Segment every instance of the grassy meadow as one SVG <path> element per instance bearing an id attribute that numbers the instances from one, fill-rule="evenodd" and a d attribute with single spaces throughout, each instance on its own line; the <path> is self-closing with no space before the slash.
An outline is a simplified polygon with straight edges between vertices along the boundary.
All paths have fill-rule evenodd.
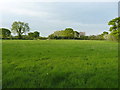
<path id="1" fill-rule="evenodd" d="M 0 90 L 2 87 L 2 40 L 0 40 Z"/>
<path id="2" fill-rule="evenodd" d="M 3 88 L 117 88 L 118 86 L 118 42 L 101 41 L 74 40 L 3 40 L 2 43 L 3 46 L 2 51 L 3 57 L 2 55 L 3 75 Z"/>

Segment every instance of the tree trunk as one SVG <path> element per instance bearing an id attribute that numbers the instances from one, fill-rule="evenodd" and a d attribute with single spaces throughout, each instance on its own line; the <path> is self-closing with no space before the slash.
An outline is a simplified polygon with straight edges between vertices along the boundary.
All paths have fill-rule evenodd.
<path id="1" fill-rule="evenodd" d="M 18 39 L 22 39 L 22 36 L 19 32 L 18 37 Z"/>

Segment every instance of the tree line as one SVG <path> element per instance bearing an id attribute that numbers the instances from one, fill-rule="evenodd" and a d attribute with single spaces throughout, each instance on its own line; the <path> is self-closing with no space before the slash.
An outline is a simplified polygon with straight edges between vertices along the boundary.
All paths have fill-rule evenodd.
<path id="1" fill-rule="evenodd" d="M 41 34 L 37 31 L 33 32 L 28 32 L 30 31 L 30 27 L 29 27 L 28 23 L 26 23 L 18 21 L 19 22 L 16 21 L 14 22 L 13 22 L 11 30 L 4 28 L 0 28 L 0 30 L 1 34 L 0 34 L 2 39 L 29 39 L 27 40 L 32 39 L 38 39 L 40 35 Z M 12 34 L 10 33 L 17 34 L 17 36 L 10 35 Z M 26 35 L 27 32 L 28 35 Z"/>
<path id="2" fill-rule="evenodd" d="M 18 21 L 13 22 L 11 29 L 11 30 L 4 28 L 0 28 L 0 37 L 3 39 L 24 39 L 28 40 L 39 39 L 72 39 L 87 40 L 105 40 L 105 39 L 114 41 L 118 41 L 118 40 L 120 36 L 120 29 L 119 31 L 120 25 L 120 17 L 116 17 L 118 18 L 113 19 L 108 22 L 108 25 L 110 25 L 110 30 L 109 28 L 110 33 L 109 33 L 105 31 L 102 33 L 98 35 L 89 35 L 91 36 L 79 35 L 81 34 L 77 31 L 75 31 L 71 28 L 67 28 L 64 30 L 56 31 L 52 34 L 51 34 L 47 37 L 42 37 L 40 36 L 40 32 L 37 31 L 33 32 L 28 32 L 30 31 L 30 27 L 29 27 L 28 23 L 20 22 L 21 21 L 16 22 Z M 11 35 L 11 33 L 18 34 L 15 36 Z"/>

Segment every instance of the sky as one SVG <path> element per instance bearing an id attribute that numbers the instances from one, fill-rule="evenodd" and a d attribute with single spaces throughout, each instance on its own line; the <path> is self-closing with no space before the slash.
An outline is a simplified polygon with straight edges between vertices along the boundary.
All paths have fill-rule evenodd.
<path id="1" fill-rule="evenodd" d="M 96 35 L 100 34 L 104 31 L 108 31 L 109 29 L 109 27 L 107 23 L 112 19 L 118 16 L 118 4 L 117 0 L 113 1 L 113 0 L 104 0 L 100 0 L 99 2 L 95 2 L 95 0 L 91 0 L 89 1 L 85 0 L 84 2 L 80 1 L 79 2 L 76 0 L 76 2 L 72 0 L 64 0 L 63 2 L 58 0 L 55 2 L 52 0 L 51 0 L 48 2 L 44 0 L 44 1 L 28 1 L 30 2 L 25 1 L 15 2 L 16 1 L 10 2 L 9 2 L 6 0 L 3 2 L 1 2 L 0 7 L 1 5 L 0 10 L 1 14 L 0 15 L 0 27 L 2 27 L 10 29 L 13 22 L 16 21 L 21 21 L 27 23 L 29 23 L 30 31 L 31 32 L 35 31 L 39 31 L 41 36 L 47 36 L 51 34 L 55 31 L 59 30 L 63 30 L 66 28 L 72 28 L 77 31 L 80 32 L 86 32 L 86 35 Z"/>

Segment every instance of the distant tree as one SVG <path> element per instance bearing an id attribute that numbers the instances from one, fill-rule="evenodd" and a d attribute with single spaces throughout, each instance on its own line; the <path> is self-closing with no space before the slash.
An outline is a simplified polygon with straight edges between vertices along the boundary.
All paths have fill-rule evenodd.
<path id="1" fill-rule="evenodd" d="M 102 36 L 109 34 L 109 33 L 105 31 L 100 35 L 104 35 Z"/>
<path id="2" fill-rule="evenodd" d="M 73 29 L 71 28 L 66 28 L 65 31 L 68 31 L 73 32 Z"/>
<path id="3" fill-rule="evenodd" d="M 103 35 L 99 34 L 101 35 L 96 35 L 96 40 L 105 40 L 104 37 L 104 35 L 107 35 L 105 34 Z"/>
<path id="4" fill-rule="evenodd" d="M 39 38 L 39 32 L 35 31 L 36 32 L 32 32 L 28 33 L 29 38 L 32 39 L 33 39 L 37 38 L 35 39 Z"/>
<path id="5" fill-rule="evenodd" d="M 22 39 L 25 40 L 29 40 L 30 39 L 28 35 L 22 35 Z"/>
<path id="6" fill-rule="evenodd" d="M 88 40 L 88 36 L 86 36 L 82 35 L 81 37 L 80 35 L 80 40 Z"/>
<path id="7" fill-rule="evenodd" d="M 54 34 L 52 34 L 47 37 L 50 39 L 54 39 L 55 35 L 54 37 Z"/>
<path id="8" fill-rule="evenodd" d="M 34 32 L 34 37 L 37 38 L 39 38 L 39 34 L 41 34 L 37 31 Z"/>
<path id="9" fill-rule="evenodd" d="M 99 40 L 103 40 L 107 39 L 107 37 L 109 33 L 105 31 L 103 33 L 97 36 L 98 41 Z"/>
<path id="10" fill-rule="evenodd" d="M 117 41 L 120 36 L 120 17 L 116 17 L 118 18 L 113 19 L 107 23 L 109 24 L 107 25 L 110 25 L 110 27 L 109 31 L 111 32 L 110 35 L 114 36 L 116 39 Z"/>
<path id="11" fill-rule="evenodd" d="M 78 38 L 79 36 L 79 32 L 75 31 L 74 32 L 74 38 Z"/>
<path id="12" fill-rule="evenodd" d="M 0 35 L 2 38 L 6 38 L 11 36 L 11 31 L 8 29 L 4 28 L 0 28 Z"/>
<path id="13" fill-rule="evenodd" d="M 74 38 L 74 30 L 71 28 L 67 28 L 63 31 L 65 31 L 66 36 L 70 39 Z"/>
<path id="14" fill-rule="evenodd" d="M 94 35 L 92 35 L 88 37 L 90 41 L 91 40 L 96 40 L 96 36 Z"/>
<path id="15" fill-rule="evenodd" d="M 46 37 L 39 37 L 39 39 L 44 40 L 50 39 Z"/>
<path id="16" fill-rule="evenodd" d="M 57 31 L 56 31 L 52 34 L 48 36 L 48 38 L 53 39 L 78 39 L 79 35 L 80 34 L 76 31 L 75 31 L 71 28 L 66 28 L 65 30 Z"/>
<path id="17" fill-rule="evenodd" d="M 28 33 L 28 35 L 29 39 L 33 39 L 34 38 L 34 34 L 35 33 L 32 32 Z"/>
<path id="18" fill-rule="evenodd" d="M 29 31 L 30 29 L 28 25 L 28 23 L 26 23 L 18 21 L 19 22 L 16 21 L 14 22 L 13 22 L 11 30 L 18 35 L 19 39 L 23 38 L 22 37 L 22 33 L 23 34 Z"/>

